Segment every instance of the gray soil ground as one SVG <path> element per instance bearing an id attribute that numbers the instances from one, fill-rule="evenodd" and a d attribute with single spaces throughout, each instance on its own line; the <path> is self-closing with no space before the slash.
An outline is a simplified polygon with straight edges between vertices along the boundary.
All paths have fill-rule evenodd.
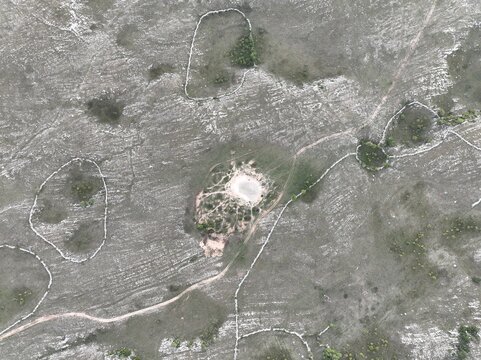
<path id="1" fill-rule="evenodd" d="M 172 299 L 191 285 L 221 273 L 231 258 L 238 257 L 226 274 L 151 312 L 108 323 L 80 318 L 56 318 L 0 338 L 0 359 L 116 359 L 107 353 L 126 346 L 142 359 L 233 359 L 235 340 L 234 293 L 289 198 L 304 187 L 305 173 L 317 178 L 339 158 L 354 151 L 360 138 L 379 140 L 387 121 L 408 100 L 417 100 L 437 110 L 460 112 L 481 109 L 479 78 L 481 3 L 475 0 L 241 1 L 159 1 L 121 2 L 113 0 L 0 2 L 0 242 L 28 248 L 45 261 L 54 276 L 50 292 L 35 314 L 20 325 L 56 314 L 76 312 L 107 319 L 117 317 Z M 335 167 L 306 197 L 291 203 L 283 213 L 265 249 L 239 292 L 239 334 L 277 326 L 302 334 L 316 360 L 320 360 L 327 344 L 343 353 L 344 358 L 362 359 L 361 353 L 383 359 L 455 359 L 459 325 L 481 326 L 481 285 L 471 279 L 481 277 L 481 205 L 471 207 L 481 196 L 480 153 L 451 133 L 439 147 L 419 155 L 390 160 L 391 166 L 376 174 L 364 170 L 352 155 Z M 93 259 L 78 265 L 65 259 L 31 230 L 28 217 L 38 187 L 58 168 L 75 157 L 90 158 L 100 165 L 108 187 L 108 232 L 105 245 Z M 211 165 L 248 154 L 259 161 L 259 168 L 271 177 L 285 196 L 259 223 L 246 245 L 241 236 L 231 239 L 223 258 L 205 258 L 199 244 L 201 237 L 192 222 L 194 196 L 202 187 Z M 260 62 L 236 94 L 217 100 L 197 102 L 185 98 L 183 85 L 192 35 L 199 17 L 208 11 L 236 6 L 246 12 L 262 42 Z M 70 256 L 91 254 L 102 241 L 104 188 L 95 191 L 86 207 L 73 197 L 67 168 L 48 182 L 38 201 L 45 213 L 34 213 L 33 223 Z M 35 258 L 14 250 L 0 249 L 0 331 L 33 309 L 48 284 L 47 273 Z M 240 15 L 220 20 L 226 30 L 219 31 L 212 21 L 198 43 L 196 95 L 211 96 L 234 89 L 243 71 L 215 54 L 224 54 L 243 26 Z M 266 359 L 271 348 L 285 349 L 293 359 L 308 359 L 308 352 L 297 336 L 268 332 L 240 339 L 238 359 Z M 199 72 L 211 56 L 228 70 L 230 82 L 216 86 L 201 84 L 213 74 Z M 455 130 L 473 144 L 481 145 L 481 119 L 458 126 Z M 481 359 L 481 346 L 473 340 L 468 358 Z M 88 166 L 81 170 L 86 178 L 100 176 Z M 440 127 L 434 126 L 428 139 L 439 138 Z M 415 152 L 422 145 L 390 150 Z M 27 293 L 24 303 L 15 297 Z M 225 40 L 215 41 L 220 32 Z"/>

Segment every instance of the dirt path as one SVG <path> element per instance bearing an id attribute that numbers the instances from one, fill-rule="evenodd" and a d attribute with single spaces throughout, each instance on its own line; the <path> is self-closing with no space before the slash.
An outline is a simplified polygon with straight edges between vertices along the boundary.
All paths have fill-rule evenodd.
<path id="1" fill-rule="evenodd" d="M 409 48 L 405 56 L 398 66 L 398 69 L 393 78 L 390 86 L 378 105 L 374 111 L 364 125 L 366 126 L 371 124 L 377 117 L 379 113 L 394 89 L 399 81 L 401 76 L 408 65 L 411 58 L 418 46 L 424 32 L 424 31 L 429 24 L 435 11 L 438 0 L 434 0 L 428 13 L 423 23 L 421 28 L 414 39 L 413 39 Z"/>

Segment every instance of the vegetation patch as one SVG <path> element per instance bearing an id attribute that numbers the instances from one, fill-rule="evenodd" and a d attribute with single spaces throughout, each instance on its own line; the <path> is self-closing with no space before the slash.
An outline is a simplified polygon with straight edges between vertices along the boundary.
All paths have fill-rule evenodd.
<path id="1" fill-rule="evenodd" d="M 20 312 L 30 303 L 33 298 L 34 294 L 32 290 L 25 286 L 20 286 L 12 289 L 4 288 L 0 288 L 0 324 L 2 324 L 5 320 L 10 318 L 12 314 L 16 314 Z"/>
<path id="2" fill-rule="evenodd" d="M 386 146 L 394 146 L 399 144 L 411 147 L 419 145 L 430 141 L 430 137 L 429 135 L 433 125 L 434 117 L 432 113 L 428 110 L 411 105 L 406 108 L 399 116 L 396 121 L 392 124 L 387 135 Z"/>
<path id="3" fill-rule="evenodd" d="M 442 234 L 443 238 L 447 240 L 455 240 L 459 238 L 465 234 L 472 234 L 479 233 L 481 229 L 481 222 L 473 217 L 471 216 L 461 217 L 463 216 L 455 216 L 451 218 L 445 218 L 444 223 Z"/>
<path id="4" fill-rule="evenodd" d="M 389 235 L 390 251 L 397 255 L 399 260 L 403 262 L 405 267 L 411 271 L 423 273 L 433 280 L 437 280 L 439 275 L 437 268 L 430 264 L 427 258 L 427 247 L 425 241 L 428 233 L 427 230 L 410 233 L 406 229 L 401 229 Z"/>
<path id="5" fill-rule="evenodd" d="M 291 198 L 293 200 L 299 199 L 307 203 L 311 203 L 317 197 L 318 191 L 318 187 L 313 186 L 320 176 L 320 171 L 307 161 L 303 161 L 296 164 L 289 181 L 286 192 Z"/>
<path id="6" fill-rule="evenodd" d="M 322 354 L 322 360 L 341 360 L 342 356 L 342 353 L 333 348 L 328 348 L 330 347 L 326 348 L 325 348 Z"/>
<path id="7" fill-rule="evenodd" d="M 388 166 L 388 158 L 382 147 L 368 140 L 363 140 L 358 147 L 357 152 L 357 157 L 360 162 L 362 167 L 370 171 L 377 171 L 382 169 Z"/>
<path id="8" fill-rule="evenodd" d="M 260 355 L 255 358 L 257 360 L 293 360 L 293 358 L 290 351 L 287 349 L 278 345 L 271 345 Z"/>
<path id="9" fill-rule="evenodd" d="M 229 54 L 232 64 L 238 66 L 246 68 L 254 66 L 258 61 L 259 57 L 255 39 L 253 35 L 249 33 L 247 33 L 238 38 L 237 42 L 232 49 Z"/>
<path id="10" fill-rule="evenodd" d="M 453 85 L 449 92 L 451 98 L 461 98 L 464 103 L 471 107 L 479 107 L 481 103 L 481 87 L 479 79 L 481 78 L 481 63 L 479 60 L 481 57 L 481 26 L 477 25 L 471 28 L 465 41 L 459 48 L 447 57 L 447 61 L 449 68 L 449 73 L 453 81 Z"/>
<path id="11" fill-rule="evenodd" d="M 76 166 L 71 169 L 67 182 L 70 188 L 70 193 L 74 201 L 82 206 L 86 207 L 93 205 L 94 201 L 93 197 L 103 188 L 103 183 L 102 179 L 98 176 L 89 175 L 84 172 L 80 166 Z"/>
<path id="12" fill-rule="evenodd" d="M 217 97 L 221 94 L 221 90 L 227 91 L 229 87 L 235 83 L 240 84 L 242 73 L 238 68 L 245 69 L 254 66 L 258 59 L 258 50 L 255 40 L 248 27 L 247 20 L 235 11 L 228 11 L 221 14 L 212 14 L 202 19 L 194 43 L 194 49 L 191 59 L 191 64 L 187 77 L 187 90 L 191 97 Z"/>
<path id="13" fill-rule="evenodd" d="M 220 327 L 221 327 L 224 322 L 224 319 L 217 319 L 209 324 L 209 325 L 205 327 L 199 337 L 201 341 L 201 345 L 203 349 L 213 344 L 214 340 L 218 336 Z"/>
<path id="14" fill-rule="evenodd" d="M 103 236 L 101 229 L 98 222 L 91 223 L 84 223 L 80 224 L 78 228 L 74 232 L 69 239 L 64 240 L 64 244 L 67 249 L 72 252 L 77 253 L 84 253 L 90 250 L 96 246 L 94 245 L 98 243 L 102 240 Z"/>
<path id="15" fill-rule="evenodd" d="M 471 109 L 461 114 L 455 114 L 451 112 L 446 113 L 444 110 L 440 109 L 438 112 L 439 117 L 438 120 L 438 125 L 454 126 L 459 125 L 467 121 L 472 123 L 479 116 L 479 112 Z"/>
<path id="16" fill-rule="evenodd" d="M 125 107 L 123 103 L 114 98 L 109 95 L 102 95 L 101 97 L 93 99 L 87 102 L 87 106 L 89 113 L 97 118 L 99 122 L 114 125 L 118 124 L 123 113 L 124 107 Z"/>
<path id="17" fill-rule="evenodd" d="M 107 355 L 113 356 L 119 359 L 138 360 L 142 360 L 139 356 L 135 355 L 134 351 L 126 347 L 122 347 L 115 350 L 110 351 Z"/>
<path id="18" fill-rule="evenodd" d="M 39 210 L 36 214 L 38 219 L 42 222 L 50 224 L 58 224 L 63 220 L 67 218 L 67 210 L 59 205 L 55 204 L 51 201 L 47 199 L 42 201 L 42 205 L 39 208 Z"/>
<path id="19" fill-rule="evenodd" d="M 159 63 L 161 64 L 152 64 L 148 69 L 148 78 L 150 82 L 159 78 L 163 75 L 167 73 L 173 73 L 175 69 L 174 65 L 163 63 Z"/>
<path id="20" fill-rule="evenodd" d="M 364 330 L 360 338 L 353 343 L 349 345 L 343 350 L 341 359 L 350 360 L 362 360 L 366 359 L 377 360 L 382 360 L 386 359 L 395 360 L 399 360 L 394 344 L 392 344 L 388 337 L 375 326 L 370 326 Z"/>
<path id="21" fill-rule="evenodd" d="M 474 341 L 479 342 L 479 328 L 475 326 L 467 325 L 461 325 L 458 329 L 458 343 L 456 346 L 456 355 L 455 353 L 456 360 L 463 360 L 467 359 L 470 352 L 470 343 Z"/>
<path id="22" fill-rule="evenodd" d="M 22 306 L 26 304 L 28 300 L 32 297 L 33 293 L 32 290 L 27 287 L 19 287 L 21 288 L 16 288 L 13 290 L 14 296 L 14 300 L 18 305 Z"/>

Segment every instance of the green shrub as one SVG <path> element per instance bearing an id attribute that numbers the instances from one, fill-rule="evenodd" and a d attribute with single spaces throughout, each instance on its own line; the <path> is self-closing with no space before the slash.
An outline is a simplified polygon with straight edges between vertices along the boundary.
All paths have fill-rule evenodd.
<path id="1" fill-rule="evenodd" d="M 370 171 L 376 171 L 387 166 L 387 160 L 388 158 L 382 147 L 368 140 L 362 140 L 357 152 L 359 161 L 363 167 Z"/>
<path id="2" fill-rule="evenodd" d="M 474 120 L 478 115 L 476 111 L 471 109 L 465 112 L 460 115 L 458 115 L 451 113 L 446 114 L 442 108 L 438 113 L 439 117 L 438 122 L 439 125 L 454 126 L 464 123 L 466 121 L 474 121 Z"/>
<path id="3" fill-rule="evenodd" d="M 99 185 L 93 180 L 86 180 L 75 182 L 71 187 L 71 191 L 74 198 L 79 203 L 84 207 L 91 206 L 94 202 L 92 196 L 99 191 Z"/>
<path id="4" fill-rule="evenodd" d="M 222 325 L 224 321 L 219 319 L 213 322 L 205 328 L 200 336 L 201 344 L 202 348 L 205 348 L 213 343 L 219 332 L 219 330 Z"/>
<path id="5" fill-rule="evenodd" d="M 23 306 L 33 294 L 32 290 L 26 287 L 24 287 L 20 288 L 14 289 L 14 300 L 18 305 Z"/>
<path id="6" fill-rule="evenodd" d="M 127 358 L 131 356 L 133 351 L 125 347 L 121 347 L 123 348 L 120 348 L 111 353 L 112 354 L 117 356 L 121 358 Z"/>
<path id="7" fill-rule="evenodd" d="M 257 50 L 255 44 L 254 38 L 251 34 L 247 34 L 240 37 L 233 48 L 229 53 L 231 60 L 232 64 L 242 67 L 251 67 L 255 65 L 258 61 L 258 55 Z"/>
<path id="8" fill-rule="evenodd" d="M 458 343 L 456 346 L 456 360 L 466 360 L 470 351 L 470 343 L 474 340 L 479 342 L 479 334 L 478 336 L 479 329 L 475 326 L 461 325 L 458 329 Z"/>
<path id="9" fill-rule="evenodd" d="M 175 348 L 179 348 L 181 344 L 181 340 L 178 338 L 176 338 L 172 341 L 171 346 Z"/>
<path id="10" fill-rule="evenodd" d="M 332 348 L 325 348 L 322 355 L 322 360 L 340 360 L 342 356 L 342 353 Z"/>
<path id="11" fill-rule="evenodd" d="M 457 216 L 447 220 L 443 230 L 442 234 L 445 239 L 455 239 L 464 234 L 480 232 L 481 228 L 478 221 L 474 218 L 470 216 L 462 217 Z"/>

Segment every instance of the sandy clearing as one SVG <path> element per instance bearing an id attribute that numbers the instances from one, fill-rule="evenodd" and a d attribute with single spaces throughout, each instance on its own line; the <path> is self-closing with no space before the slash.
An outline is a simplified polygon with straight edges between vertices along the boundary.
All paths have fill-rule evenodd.
<path id="1" fill-rule="evenodd" d="M 227 189 L 230 195 L 238 199 L 242 202 L 253 206 L 259 204 L 261 201 L 265 192 L 265 188 L 264 188 L 259 180 L 252 176 L 242 173 L 238 173 L 231 179 L 227 185 Z"/>

